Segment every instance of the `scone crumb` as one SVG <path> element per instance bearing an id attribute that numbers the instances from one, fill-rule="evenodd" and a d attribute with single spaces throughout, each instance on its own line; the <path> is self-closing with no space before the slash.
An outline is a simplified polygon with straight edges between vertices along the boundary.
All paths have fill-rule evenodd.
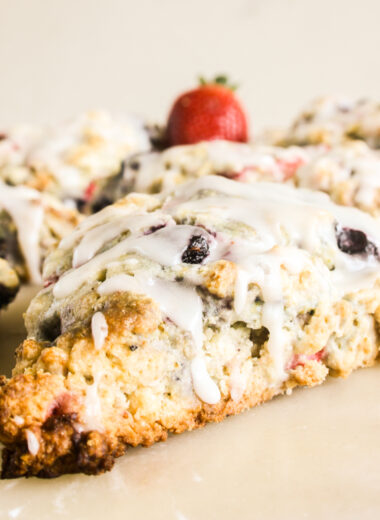
<path id="1" fill-rule="evenodd" d="M 303 365 L 299 365 L 291 371 L 292 378 L 300 385 L 305 386 L 314 386 L 322 383 L 325 379 L 328 373 L 328 368 L 324 364 L 319 361 L 313 360 L 309 360 Z"/>
<path id="2" fill-rule="evenodd" d="M 233 286 L 237 273 L 237 266 L 232 262 L 225 260 L 220 260 L 212 264 L 206 278 L 205 285 L 209 292 L 221 298 L 224 298 L 232 294 Z"/>

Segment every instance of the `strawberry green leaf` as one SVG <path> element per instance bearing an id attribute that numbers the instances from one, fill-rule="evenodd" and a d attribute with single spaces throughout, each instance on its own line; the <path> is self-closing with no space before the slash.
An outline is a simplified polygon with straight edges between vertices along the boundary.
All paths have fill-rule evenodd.
<path id="1" fill-rule="evenodd" d="M 239 87 L 237 86 L 239 85 L 230 83 L 229 80 L 228 76 L 224 74 L 218 74 L 211 80 L 207 80 L 205 77 L 201 76 L 199 78 L 199 82 L 201 86 L 212 85 L 214 84 L 222 86 L 231 90 L 234 91 Z"/>

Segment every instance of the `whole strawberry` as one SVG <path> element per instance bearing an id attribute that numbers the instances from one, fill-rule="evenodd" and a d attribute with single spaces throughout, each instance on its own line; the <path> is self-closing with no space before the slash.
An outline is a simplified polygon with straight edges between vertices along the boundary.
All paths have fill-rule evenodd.
<path id="1" fill-rule="evenodd" d="M 248 139 L 248 127 L 246 115 L 240 103 L 234 93 L 234 88 L 228 85 L 226 76 L 218 76 L 210 83 L 202 79 L 199 87 L 183 94 L 176 100 L 170 112 L 167 125 L 167 140 L 169 145 L 193 144 L 201 141 L 220 139 L 245 143 Z"/>

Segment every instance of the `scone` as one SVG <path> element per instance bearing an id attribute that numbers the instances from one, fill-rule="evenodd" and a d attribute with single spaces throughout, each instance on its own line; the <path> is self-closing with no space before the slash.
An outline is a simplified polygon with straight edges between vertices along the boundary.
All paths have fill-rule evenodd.
<path id="1" fill-rule="evenodd" d="M 189 145 L 170 147 L 163 151 L 137 154 L 124 162 L 123 171 L 110 179 L 98 196 L 93 199 L 90 212 L 95 212 L 130 192 L 149 193 L 168 193 L 180 185 L 206 175 L 217 175 L 248 183 L 260 181 L 289 182 L 302 187 L 326 192 L 337 204 L 357 207 L 376 216 L 379 214 L 380 200 L 380 153 L 370 148 L 362 141 L 348 140 L 341 144 L 333 147 L 323 145 L 302 147 L 294 146 L 286 147 L 245 144 L 219 140 Z"/>
<path id="2" fill-rule="evenodd" d="M 330 96 L 314 99 L 301 113 L 295 120 L 292 126 L 279 139 L 281 144 L 306 145 L 322 144 L 334 145 L 339 144 L 348 139 L 363 140 L 371 147 L 380 149 L 380 102 L 370 99 L 363 99 L 355 100 Z"/>
<path id="3" fill-rule="evenodd" d="M 23 184 L 39 191 L 47 192 L 79 210 L 101 190 L 107 178 L 117 174 L 122 165 L 122 161 L 130 154 L 150 149 L 150 139 L 142 121 L 132 116 L 113 116 L 105 111 L 89 111 L 78 116 L 74 119 L 59 125 L 43 129 L 39 138 L 34 141 L 32 145 L 22 147 L 23 154 L 8 154 L 8 161 L 4 152 L 3 168 L 1 168 L 1 140 L 0 144 L 0 177 L 9 184 L 17 185 Z M 6 141 L 12 143 L 15 139 L 11 134 Z"/>
<path id="4" fill-rule="evenodd" d="M 83 221 L 46 260 L 44 270 L 45 287 L 32 301 L 25 317 L 28 337 L 17 351 L 17 362 L 11 379 L 2 378 L 0 389 L 0 439 L 4 444 L 2 478 L 29 476 L 51 477 L 74 472 L 97 474 L 109 469 L 128 446 L 147 445 L 167 438 L 168 433 L 195 429 L 211 421 L 218 421 L 301 385 L 314 386 L 324 381 L 328 373 L 345 377 L 356 368 L 373 364 L 378 353 L 379 339 L 376 325 L 380 319 L 379 247 L 380 233 L 377 220 L 358 210 L 333 204 L 326 195 L 275 183 L 244 184 L 218 176 L 207 176 L 181 186 L 172 197 L 132 194 Z"/>
<path id="5" fill-rule="evenodd" d="M 7 184 L 15 186 L 25 184 L 30 179 L 30 172 L 27 164 L 28 156 L 43 138 L 44 134 L 44 130 L 41 126 L 25 125 L 27 124 L 10 127 L 5 130 L 0 130 L 0 180 Z"/>
<path id="6" fill-rule="evenodd" d="M 309 153 L 310 159 L 307 163 L 298 168 L 294 177 L 296 185 L 307 188 L 326 192 L 338 204 L 357 207 L 376 216 L 380 216 L 380 152 L 371 149 L 362 141 L 348 141 L 345 144 L 321 150 L 313 154 Z"/>
<path id="7" fill-rule="evenodd" d="M 13 298 L 17 292 L 20 281 L 28 281 L 38 284 L 42 282 L 41 273 L 43 260 L 52 249 L 58 244 L 61 239 L 72 231 L 80 220 L 77 212 L 64 206 L 53 197 L 22 186 L 13 187 L 0 182 L 0 307 L 7 305 Z"/>
<path id="8" fill-rule="evenodd" d="M 297 169 L 309 161 L 309 153 L 305 149 L 298 147 L 285 148 L 270 146 L 259 146 L 222 140 L 206 141 L 191 145 L 174 146 L 161 151 L 137 154 L 125 161 L 123 171 L 120 175 L 110 179 L 93 204 L 95 211 L 131 192 L 148 193 L 168 193 L 180 185 L 206 175 L 219 175 L 243 182 L 270 181 L 283 182 L 293 177 Z"/>

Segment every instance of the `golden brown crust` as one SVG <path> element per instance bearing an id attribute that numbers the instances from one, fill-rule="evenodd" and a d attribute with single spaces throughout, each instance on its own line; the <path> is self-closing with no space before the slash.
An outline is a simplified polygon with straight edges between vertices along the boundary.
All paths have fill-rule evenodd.
<path id="1" fill-rule="evenodd" d="M 231 398 L 223 399 L 216 405 L 211 406 L 203 403 L 199 408 L 189 411 L 184 419 L 175 422 L 168 428 L 158 423 L 142 426 L 141 422 L 133 420 L 118 437 L 96 431 L 84 432 L 78 431 L 75 408 L 78 402 L 72 395 L 57 400 L 57 391 L 62 390 L 62 379 L 55 376 L 33 379 L 21 375 L 15 380 L 8 381 L 0 394 L 0 406 L 2 410 L 14 410 L 16 395 L 24 395 L 38 392 L 38 411 L 24 408 L 25 400 L 17 398 L 17 409 L 23 417 L 27 417 L 25 425 L 20 429 L 14 427 L 12 431 L 8 431 L 8 437 L 1 436 L 1 440 L 7 444 L 3 456 L 2 478 L 14 478 L 23 476 L 55 477 L 65 473 L 82 472 L 88 474 L 99 474 L 112 468 L 115 458 L 123 455 L 128 446 L 136 446 L 140 444 L 148 446 L 158 441 L 166 440 L 168 433 L 180 433 L 186 430 L 192 430 L 202 427 L 209 422 L 219 422 L 229 415 L 235 415 L 249 408 L 269 400 L 275 395 L 283 392 L 287 388 L 302 385 L 312 386 L 323 381 L 327 373 L 327 369 L 321 362 L 313 361 L 297 368 L 293 372 L 293 376 L 281 390 L 264 388 L 235 402 Z M 39 442 L 40 448 L 37 456 L 32 456 L 28 451 L 25 430 L 33 431 Z M 6 424 L 10 423 L 5 411 L 0 418 L 1 432 Z M 46 405 L 52 397 L 59 403 L 53 410 Z M 47 416 L 46 409 L 50 410 Z"/>
<path id="2" fill-rule="evenodd" d="M 237 414 L 249 408 L 272 398 L 278 392 L 273 389 L 266 389 L 259 393 L 243 397 L 238 403 L 230 399 L 225 399 L 213 406 L 205 404 L 194 410 L 189 411 L 185 418 L 175 422 L 168 428 L 157 422 L 153 424 L 143 426 L 140 421 L 132 420 L 127 428 L 117 436 L 95 431 L 81 432 L 76 423 L 78 401 L 75 395 L 64 394 L 62 378 L 55 376 L 43 377 L 39 375 L 35 378 L 23 375 L 7 381 L 0 392 L 0 421 L 1 441 L 6 444 L 3 455 L 2 478 L 15 478 L 23 476 L 55 477 L 65 473 L 75 473 L 98 474 L 111 469 L 116 457 L 121 456 L 129 446 L 143 445 L 148 446 L 155 442 L 165 440 L 170 432 L 177 433 L 202 427 L 208 422 L 220 422 L 227 416 Z M 27 430 L 33 432 L 39 443 L 39 450 L 36 456 L 29 453 L 26 434 Z M 22 427 L 18 427 L 10 418 L 16 412 L 26 420 Z M 25 399 L 27 395 L 33 396 L 32 400 Z M 31 402 L 37 406 L 31 408 Z"/>
<path id="3" fill-rule="evenodd" d="M 290 370 L 290 378 L 279 388 L 265 387 L 265 383 L 259 380 L 253 392 L 244 394 L 239 401 L 234 401 L 230 396 L 224 397 L 217 405 L 209 405 L 198 401 L 196 406 L 177 417 L 160 421 L 145 422 L 138 413 L 134 414 L 127 410 L 120 419 L 115 416 L 115 428 L 102 431 L 83 431 L 77 420 L 81 412 L 82 398 L 80 391 L 68 390 L 67 380 L 61 374 L 48 374 L 40 372 L 34 375 L 28 374 L 15 375 L 10 381 L 3 378 L 0 382 L 0 440 L 6 445 L 3 455 L 2 478 L 15 478 L 23 476 L 55 477 L 65 473 L 74 473 L 99 474 L 112 468 L 115 458 L 123 455 L 128 446 L 149 445 L 166 439 L 169 433 L 177 433 L 202 427 L 209 422 L 219 422 L 229 415 L 234 415 L 270 399 L 276 395 L 296 386 L 312 386 L 323 383 L 329 371 L 323 362 L 316 360 L 311 360 Z M 20 349 L 25 355 L 34 358 L 38 351 L 42 352 L 44 361 L 51 356 L 55 365 L 56 350 L 51 354 L 33 341 L 27 340 Z M 33 432 L 39 444 L 37 456 L 28 452 L 27 431 Z M 23 417 L 23 425 L 17 424 L 17 417 Z"/>

